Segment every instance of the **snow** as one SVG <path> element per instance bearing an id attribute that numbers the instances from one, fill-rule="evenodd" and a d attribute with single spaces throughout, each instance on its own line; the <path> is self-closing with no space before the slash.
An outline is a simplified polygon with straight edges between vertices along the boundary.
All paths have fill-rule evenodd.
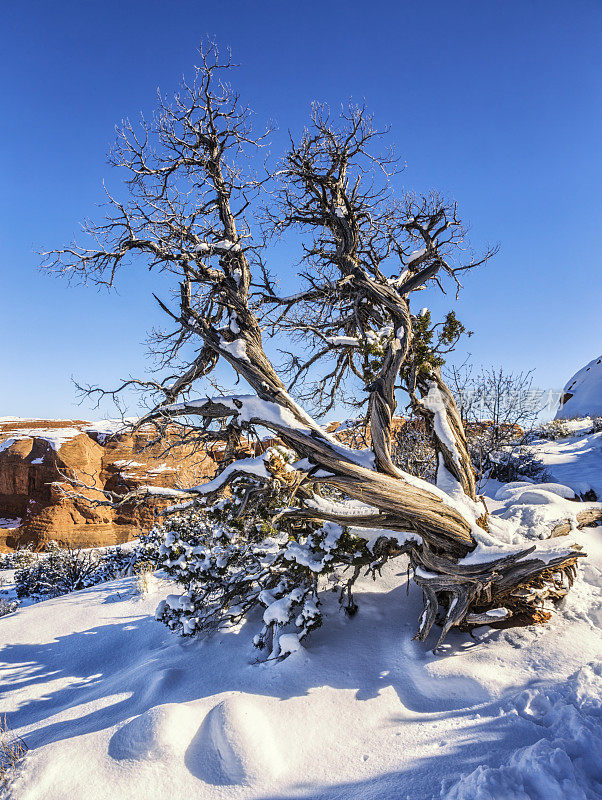
<path id="1" fill-rule="evenodd" d="M 265 465 L 265 460 L 269 457 L 271 450 L 269 450 L 264 453 L 254 458 L 240 459 L 230 464 L 226 467 L 212 480 L 190 489 L 191 492 L 196 492 L 202 495 L 209 494 L 222 486 L 233 473 L 241 472 L 264 479 L 270 477 Z"/>
<path id="2" fill-rule="evenodd" d="M 346 346 L 359 347 L 360 343 L 359 339 L 357 337 L 343 336 L 333 336 L 329 337 L 324 337 L 326 342 L 334 346 Z"/>
<path id="3" fill-rule="evenodd" d="M 263 620 L 266 625 L 273 622 L 282 623 L 286 623 L 292 602 L 292 601 L 289 597 L 285 597 L 278 600 L 272 601 L 267 607 L 263 615 Z M 261 592 L 262 596 L 265 592 Z"/>
<path id="4" fill-rule="evenodd" d="M 554 502 L 555 497 L 559 497 L 571 500 L 575 500 L 575 492 L 567 486 L 557 483 L 540 483 L 531 493 L 532 496 L 536 492 L 546 496 L 550 494 L 556 496 L 549 499 Z M 495 499 L 500 500 L 505 500 L 516 497 L 521 498 L 524 493 L 525 487 L 532 487 L 531 483 L 519 481 L 503 484 L 495 494 Z M 536 499 L 534 502 L 541 502 Z M 522 502 L 518 498 L 517 502 Z"/>
<path id="5" fill-rule="evenodd" d="M 149 595 L 139 595 L 134 576 L 28 606 L 0 619 L 0 661 L 1 711 L 30 748 L 3 796 L 8 800 L 149 800 L 294 800 L 555 800 L 595 800 L 602 792 L 602 527 L 575 531 L 561 540 L 537 541 L 552 554 L 576 541 L 587 551 L 574 586 L 548 625 L 502 630 L 481 626 L 470 636 L 453 629 L 437 657 L 431 652 L 437 631 L 423 644 L 412 640 L 423 603 L 419 587 L 406 581 L 406 560 L 389 563 L 377 581 L 361 576 L 356 594 L 359 611 L 351 620 L 339 611 L 336 594 L 324 593 L 325 623 L 300 645 L 295 634 L 279 632 L 276 647 L 288 659 L 259 663 L 251 642 L 265 618 L 283 620 L 287 609 L 266 594 L 263 608 L 243 623 L 207 639 L 181 640 L 153 618 L 158 602 L 187 603 L 159 572 Z M 495 488 L 496 498 L 487 498 L 493 538 L 507 536 L 498 545 L 499 554 L 533 543 L 539 522 L 593 505 L 572 501 L 561 476 L 565 470 L 577 482 L 581 462 L 583 483 L 596 482 L 594 457 L 600 458 L 599 434 L 582 435 L 534 445 L 537 453 L 545 452 L 558 473 L 547 483 L 518 482 Z M 391 535 L 404 542 L 410 534 L 369 530 L 365 536 Z M 489 613 L 495 619 L 503 619 L 502 607 Z M 530 494 L 546 501 L 530 502 Z"/>
<path id="6" fill-rule="evenodd" d="M 279 636 L 280 655 L 291 654 L 298 651 L 302 648 L 297 634 L 283 634 Z"/>
<path id="7" fill-rule="evenodd" d="M 128 427 L 134 424 L 138 421 L 138 417 L 128 417 L 121 419 L 108 419 L 96 421 L 88 426 L 84 429 L 86 433 L 98 436 L 98 440 L 102 445 L 106 439 L 121 432 L 127 431 Z"/>
<path id="8" fill-rule="evenodd" d="M 593 489 L 598 498 L 602 500 L 602 432 L 593 434 L 582 434 L 577 428 L 577 435 L 554 441 L 540 441 L 532 448 L 537 456 L 543 463 L 547 472 L 552 479 L 572 489 L 576 494 L 582 495 Z"/>
<path id="9" fill-rule="evenodd" d="M 323 513 L 359 516 L 372 516 L 379 513 L 377 508 L 358 500 L 348 500 L 344 502 L 336 502 L 316 495 L 305 502 L 305 506 L 315 509 Z"/>
<path id="10" fill-rule="evenodd" d="M 435 416 L 433 420 L 436 434 L 441 442 L 451 454 L 455 461 L 460 464 L 455 439 L 447 418 L 447 414 L 444 399 L 439 389 L 434 381 L 429 381 L 429 393 L 422 400 L 423 406 Z"/>
<path id="11" fill-rule="evenodd" d="M 0 620 L 4 644 L 0 652 L 0 678 L 4 687 L 3 710 L 31 748 L 10 791 L 10 800 L 96 800 L 166 798 L 173 800 L 232 798 L 325 798 L 396 798 L 466 800 L 595 797 L 600 719 L 601 604 L 602 542 L 596 531 L 587 534 L 597 541 L 597 557 L 579 580 L 567 608 L 544 627 L 501 631 L 480 627 L 473 642 L 465 633 L 451 636 L 440 658 L 412 639 L 421 601 L 419 588 L 410 584 L 408 597 L 400 568 L 384 570 L 382 582 L 363 581 L 357 598 L 361 611 L 351 620 L 337 612 L 334 596 L 326 623 L 301 649 L 293 635 L 280 634 L 280 650 L 291 654 L 286 661 L 255 664 L 250 638 L 260 619 L 209 639 L 183 643 L 152 618 L 158 596 L 137 596 L 131 577 L 28 607 Z M 173 591 L 168 583 L 159 581 L 160 591 Z"/>
<path id="12" fill-rule="evenodd" d="M 556 419 L 570 419 L 575 417 L 602 416 L 602 356 L 594 359 L 572 376 L 565 386 L 563 392 L 564 397 L 569 397 L 560 407 L 556 414 Z"/>
<path id="13" fill-rule="evenodd" d="M 423 257 L 426 253 L 426 248 L 421 248 L 410 253 L 407 259 L 406 264 L 410 264 L 419 259 Z"/>
<path id="14" fill-rule="evenodd" d="M 246 344 L 244 339 L 236 339 L 230 342 L 221 337 L 220 342 L 220 349 L 227 353 L 235 359 L 249 361 L 246 352 Z"/>
<path id="15" fill-rule="evenodd" d="M 240 243 L 231 241 L 226 239 L 225 239 L 212 243 L 202 242 L 193 248 L 193 251 L 199 253 L 226 252 L 230 251 L 235 252 L 240 252 L 241 248 Z"/>
<path id="16" fill-rule="evenodd" d="M 459 781 L 444 797 L 448 800 L 473 800 L 477 798 L 503 798 L 507 800 L 557 800 L 599 798 L 602 774 L 602 726 L 600 722 L 602 707 L 602 664 L 586 664 L 569 679 L 564 686 L 543 682 L 522 691 L 506 703 L 506 713 L 516 715 L 530 725 L 539 727 L 539 736 L 534 743 L 517 749 L 506 762 L 499 766 L 480 766 Z"/>
<path id="17" fill-rule="evenodd" d="M 401 547 L 408 542 L 422 543 L 422 539 L 417 533 L 401 532 L 387 529 L 367 528 L 359 526 L 349 526 L 349 533 L 365 540 L 366 540 L 369 549 L 371 550 L 378 539 L 384 537 L 394 539 Z"/>
<path id="18" fill-rule="evenodd" d="M 21 518 L 0 518 L 0 529 L 5 529 L 12 530 L 21 526 L 22 520 Z"/>
<path id="19" fill-rule="evenodd" d="M 34 428 L 30 429 L 22 428 L 10 432 L 10 437 L 0 443 L 0 452 L 9 449 L 16 442 L 24 439 L 35 438 L 47 442 L 54 451 L 58 451 L 63 444 L 82 434 L 81 429 L 70 427 L 53 429 L 51 428 Z"/>

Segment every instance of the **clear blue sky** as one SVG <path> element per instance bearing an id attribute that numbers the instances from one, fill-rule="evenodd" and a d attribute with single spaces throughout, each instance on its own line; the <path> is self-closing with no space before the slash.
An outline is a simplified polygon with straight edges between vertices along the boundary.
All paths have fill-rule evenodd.
<path id="1" fill-rule="evenodd" d="M 399 186 L 424 191 L 434 187 L 455 198 L 471 227 L 474 246 L 497 241 L 501 253 L 485 268 L 469 277 L 457 314 L 475 334 L 469 348 L 476 362 L 518 369 L 535 368 L 539 386 L 560 388 L 572 372 L 602 351 L 601 253 L 602 7 L 600 0 L 443 0 L 251 1 L 205 2 L 201 0 L 24 0 L 2 4 L 1 44 L 0 191 L 0 415 L 94 416 L 89 407 L 78 408 L 70 376 L 106 384 L 144 368 L 144 333 L 158 318 L 144 273 L 123 275 L 119 294 L 108 295 L 39 274 L 36 249 L 63 246 L 101 198 L 101 180 L 112 176 L 105 159 L 116 122 L 152 108 L 157 86 L 169 92 L 195 63 L 196 45 L 207 34 L 230 48 L 241 67 L 233 80 L 261 118 L 273 117 L 281 126 L 272 149 L 276 151 L 287 129 L 300 130 L 314 98 L 331 104 L 364 99 L 380 124 L 392 124 L 392 135 L 407 166 Z M 295 273 L 286 254 L 282 251 L 282 275 Z"/>

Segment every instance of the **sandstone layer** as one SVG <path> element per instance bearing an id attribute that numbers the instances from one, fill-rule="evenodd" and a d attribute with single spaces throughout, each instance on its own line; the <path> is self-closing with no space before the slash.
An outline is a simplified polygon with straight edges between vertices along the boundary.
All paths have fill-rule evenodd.
<path id="1" fill-rule="evenodd" d="M 205 453 L 197 453 L 167 438 L 149 446 L 149 433 L 143 431 L 132 434 L 119 423 L 109 421 L 91 423 L 80 420 L 27 420 L 0 417 L 0 550 L 12 550 L 26 544 L 42 550 L 48 541 L 55 540 L 65 546 L 84 547 L 113 545 L 127 541 L 153 525 L 157 512 L 167 501 L 157 500 L 144 506 L 124 506 L 118 509 L 93 505 L 80 499 L 66 497 L 60 488 L 66 486 L 65 476 L 72 476 L 97 489 L 108 489 L 122 493 L 141 485 L 163 486 L 172 488 L 202 482 L 215 472 L 215 461 Z M 101 498 L 100 492 L 85 492 L 90 499 Z"/>

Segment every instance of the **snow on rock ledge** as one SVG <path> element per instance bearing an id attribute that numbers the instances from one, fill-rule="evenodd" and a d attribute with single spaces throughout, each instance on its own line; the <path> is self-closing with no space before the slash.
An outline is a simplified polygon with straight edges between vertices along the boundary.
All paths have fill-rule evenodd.
<path id="1" fill-rule="evenodd" d="M 577 417 L 590 417 L 602 416 L 602 356 L 599 356 L 574 374 L 564 388 L 560 407 L 556 414 L 556 419 L 569 419 Z"/>

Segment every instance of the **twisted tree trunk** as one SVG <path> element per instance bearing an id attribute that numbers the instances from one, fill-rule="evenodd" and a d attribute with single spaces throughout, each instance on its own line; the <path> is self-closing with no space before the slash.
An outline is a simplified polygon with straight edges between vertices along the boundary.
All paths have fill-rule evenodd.
<path id="1" fill-rule="evenodd" d="M 459 485 L 463 493 L 471 499 L 476 500 L 475 474 L 471 461 L 462 420 L 454 398 L 444 381 L 439 370 L 434 370 L 426 375 L 421 375 L 416 383 L 421 396 L 420 401 L 414 396 L 412 400 L 413 410 L 424 419 L 435 446 L 437 458 L 437 476 L 438 484 L 448 485 L 447 475 L 451 476 Z"/>
<path id="2" fill-rule="evenodd" d="M 276 209 L 264 213 L 277 231 L 297 226 L 310 232 L 304 248 L 310 289 L 287 298 L 278 298 L 263 259 L 261 242 L 251 239 L 251 224 L 244 214 L 260 184 L 240 161 L 252 142 L 248 110 L 218 77 L 225 67 L 212 47 L 202 52 L 195 82 L 176 97 L 173 107 L 162 103 L 155 123 L 137 135 L 129 122 L 122 129 L 112 162 L 129 172 L 130 199 L 126 204 L 108 197 L 113 209 L 104 224 L 86 226 L 92 238 L 90 247 L 71 246 L 53 253 L 55 268 L 110 286 L 119 267 L 133 256 L 178 277 L 179 307 L 175 311 L 158 301 L 176 327 L 172 335 L 159 335 L 165 363 L 176 371 L 161 381 L 131 379 L 122 385 L 147 389 L 162 398 L 139 424 L 190 415 L 202 418 L 195 432 L 198 441 L 224 439 L 229 445 L 248 430 L 269 429 L 294 451 L 298 459 L 295 469 L 306 499 L 288 515 L 382 529 L 373 554 L 378 564 L 405 551 L 425 599 L 418 634 L 423 639 L 438 619 L 444 635 L 453 625 L 465 627 L 485 621 L 542 620 L 542 598 L 558 599 L 571 582 L 578 553 L 568 549 L 548 560 L 531 549 L 492 560 L 477 550 L 487 523 L 476 503 L 475 483 L 461 420 L 452 396 L 438 371 L 427 370 L 437 347 L 424 354 L 413 340 L 409 296 L 446 276 L 460 286 L 457 274 L 488 260 L 460 264 L 464 233 L 454 205 L 434 195 L 394 202 L 387 181 L 396 158 L 371 152 L 370 143 L 379 136 L 361 109 L 350 109 L 337 126 L 316 106 L 309 130 L 292 146 L 277 174 Z M 263 349 L 262 330 L 275 331 L 317 336 L 321 344 L 297 372 L 335 354 L 331 385 L 321 388 L 331 408 L 336 391 L 349 374 L 362 380 L 368 393 L 373 460 L 340 444 L 295 402 Z M 401 471 L 391 460 L 391 425 L 396 406 L 395 389 L 410 354 L 417 377 L 413 405 L 431 432 L 438 458 L 437 488 Z M 178 397 L 187 397 L 196 380 L 208 376 L 222 358 L 255 394 L 175 403 Z M 261 465 L 243 460 L 227 464 L 212 482 L 170 495 L 190 500 L 223 490 L 229 481 L 242 475 L 272 479 Z M 312 494 L 319 484 L 327 484 L 363 504 L 360 515 L 341 507 L 321 508 Z M 374 379 L 369 342 L 387 342 L 378 376 Z M 144 489 L 120 497 L 107 493 L 106 503 L 117 505 L 145 499 Z M 187 344 L 198 345 L 197 357 L 179 372 L 177 362 Z M 400 547 L 397 532 L 409 532 L 407 543 Z M 273 320 L 266 308 L 279 309 Z M 209 429 L 216 419 L 223 427 Z M 384 186 L 375 178 L 386 175 Z"/>

